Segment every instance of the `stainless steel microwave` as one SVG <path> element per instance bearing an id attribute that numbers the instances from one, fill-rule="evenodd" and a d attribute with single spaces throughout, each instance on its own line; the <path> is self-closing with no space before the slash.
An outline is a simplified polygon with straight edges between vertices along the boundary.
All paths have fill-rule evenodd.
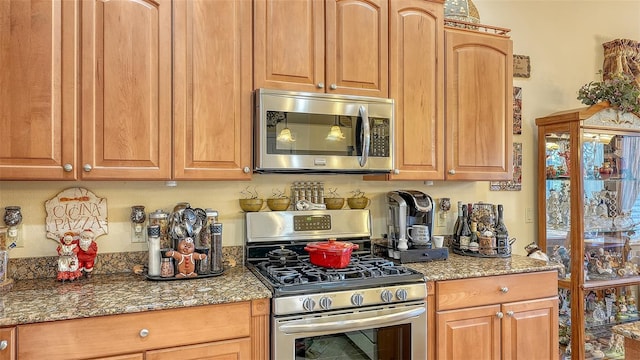
<path id="1" fill-rule="evenodd" d="M 255 93 L 254 154 L 255 172 L 305 173 L 387 173 L 392 170 L 394 158 L 394 103 L 393 99 L 341 95 L 295 92 L 266 89 L 258 89 Z"/>

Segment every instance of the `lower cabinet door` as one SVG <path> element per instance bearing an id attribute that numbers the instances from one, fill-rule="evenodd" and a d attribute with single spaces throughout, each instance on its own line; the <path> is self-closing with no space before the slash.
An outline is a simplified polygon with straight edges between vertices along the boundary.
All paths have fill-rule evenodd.
<path id="1" fill-rule="evenodd" d="M 500 359 L 500 305 L 489 305 L 456 310 L 436 312 L 437 328 L 437 347 L 436 354 L 438 360 L 472 359 L 476 360 L 491 359 Z"/>
<path id="2" fill-rule="evenodd" d="M 144 360 L 144 354 L 142 353 L 137 353 L 135 354 L 120 355 L 118 356 L 103 357 L 92 359 L 93 360 Z"/>
<path id="3" fill-rule="evenodd" d="M 177 359 L 184 360 L 250 360 L 251 354 L 251 343 L 250 338 L 241 338 L 232 340 L 215 342 L 203 344 L 184 346 L 146 352 L 145 360 L 173 360 Z"/>
<path id="4" fill-rule="evenodd" d="M 528 360 L 547 359 L 551 360 L 558 359 L 558 297 L 503 304 L 502 309 L 503 315 L 502 328 L 503 360 Z"/>
<path id="5" fill-rule="evenodd" d="M 16 360 L 16 348 L 15 344 L 16 336 L 16 330 L 14 326 L 9 328 L 0 328 L 0 360 Z"/>

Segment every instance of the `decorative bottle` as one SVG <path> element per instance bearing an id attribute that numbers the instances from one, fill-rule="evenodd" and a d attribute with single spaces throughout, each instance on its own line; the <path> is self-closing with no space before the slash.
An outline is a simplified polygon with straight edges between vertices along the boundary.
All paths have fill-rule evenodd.
<path id="1" fill-rule="evenodd" d="M 499 254 L 508 254 L 509 252 L 508 245 L 509 247 L 508 241 L 509 243 L 508 236 L 508 231 L 503 218 L 503 205 L 499 204 L 497 207 L 498 211 L 498 215 L 497 222 L 495 228 L 496 243 Z"/>
<path id="2" fill-rule="evenodd" d="M 459 235 L 459 245 L 461 250 L 469 250 L 469 245 L 471 241 L 471 230 L 469 226 L 468 217 L 468 211 L 467 207 L 463 204 L 463 215 L 460 228 Z"/>
<path id="3" fill-rule="evenodd" d="M 462 202 L 458 200 L 457 205 L 458 211 L 458 215 L 456 221 L 454 225 L 453 232 L 454 239 L 459 243 L 459 232 L 462 219 L 463 215 L 462 206 Z"/>
<path id="4" fill-rule="evenodd" d="M 218 273 L 222 272 L 224 268 L 223 264 L 222 243 L 222 232 L 223 224 L 215 222 L 211 226 L 212 237 L 211 258 L 211 273 Z"/>

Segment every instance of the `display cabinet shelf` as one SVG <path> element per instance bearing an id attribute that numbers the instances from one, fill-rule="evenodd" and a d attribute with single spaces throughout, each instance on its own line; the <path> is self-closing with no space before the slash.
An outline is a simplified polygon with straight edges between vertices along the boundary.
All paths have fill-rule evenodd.
<path id="1" fill-rule="evenodd" d="M 561 358 L 586 359 L 624 359 L 623 337 L 611 332 L 611 326 L 640 319 L 636 301 L 640 293 L 640 117 L 630 113 L 620 113 L 615 109 L 595 104 L 591 107 L 560 112 L 536 119 L 538 127 L 538 182 L 540 187 L 538 193 L 539 247 L 545 250 L 551 261 L 562 265 L 558 275 L 560 327 L 559 332 Z"/>

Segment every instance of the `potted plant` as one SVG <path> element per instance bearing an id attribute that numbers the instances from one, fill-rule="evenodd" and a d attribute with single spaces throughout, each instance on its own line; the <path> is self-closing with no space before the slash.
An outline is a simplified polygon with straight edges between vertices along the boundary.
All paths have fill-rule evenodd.
<path id="1" fill-rule="evenodd" d="M 370 203 L 370 199 L 364 196 L 366 194 L 358 189 L 355 190 L 350 192 L 353 195 L 347 199 L 347 203 L 351 209 L 363 209 L 367 207 Z"/>
<path id="2" fill-rule="evenodd" d="M 239 199 L 239 203 L 242 210 L 246 212 L 255 212 L 259 211 L 264 208 L 264 203 L 263 199 L 259 197 L 258 193 L 255 186 L 252 191 L 249 186 L 240 192 L 243 198 Z"/>
<path id="3" fill-rule="evenodd" d="M 337 188 L 332 188 L 334 189 L 329 188 L 328 191 L 329 190 L 327 194 L 324 198 L 324 202 L 327 208 L 327 209 L 332 210 L 342 209 L 344 205 L 344 198 L 340 196 L 337 192 Z"/>
<path id="4" fill-rule="evenodd" d="M 271 197 L 267 199 L 267 205 L 271 211 L 280 211 L 287 210 L 290 204 L 290 198 L 285 195 L 284 191 L 280 191 L 279 189 L 274 189 Z"/>
<path id="5" fill-rule="evenodd" d="M 586 105 L 594 105 L 600 103 L 608 103 L 609 106 L 623 113 L 630 112 L 640 115 L 640 89 L 632 76 L 624 73 L 611 75 L 611 78 L 596 82 L 590 82 L 584 85 L 579 89 L 577 99 Z M 598 73 L 602 76 L 603 73 L 601 69 Z"/>

